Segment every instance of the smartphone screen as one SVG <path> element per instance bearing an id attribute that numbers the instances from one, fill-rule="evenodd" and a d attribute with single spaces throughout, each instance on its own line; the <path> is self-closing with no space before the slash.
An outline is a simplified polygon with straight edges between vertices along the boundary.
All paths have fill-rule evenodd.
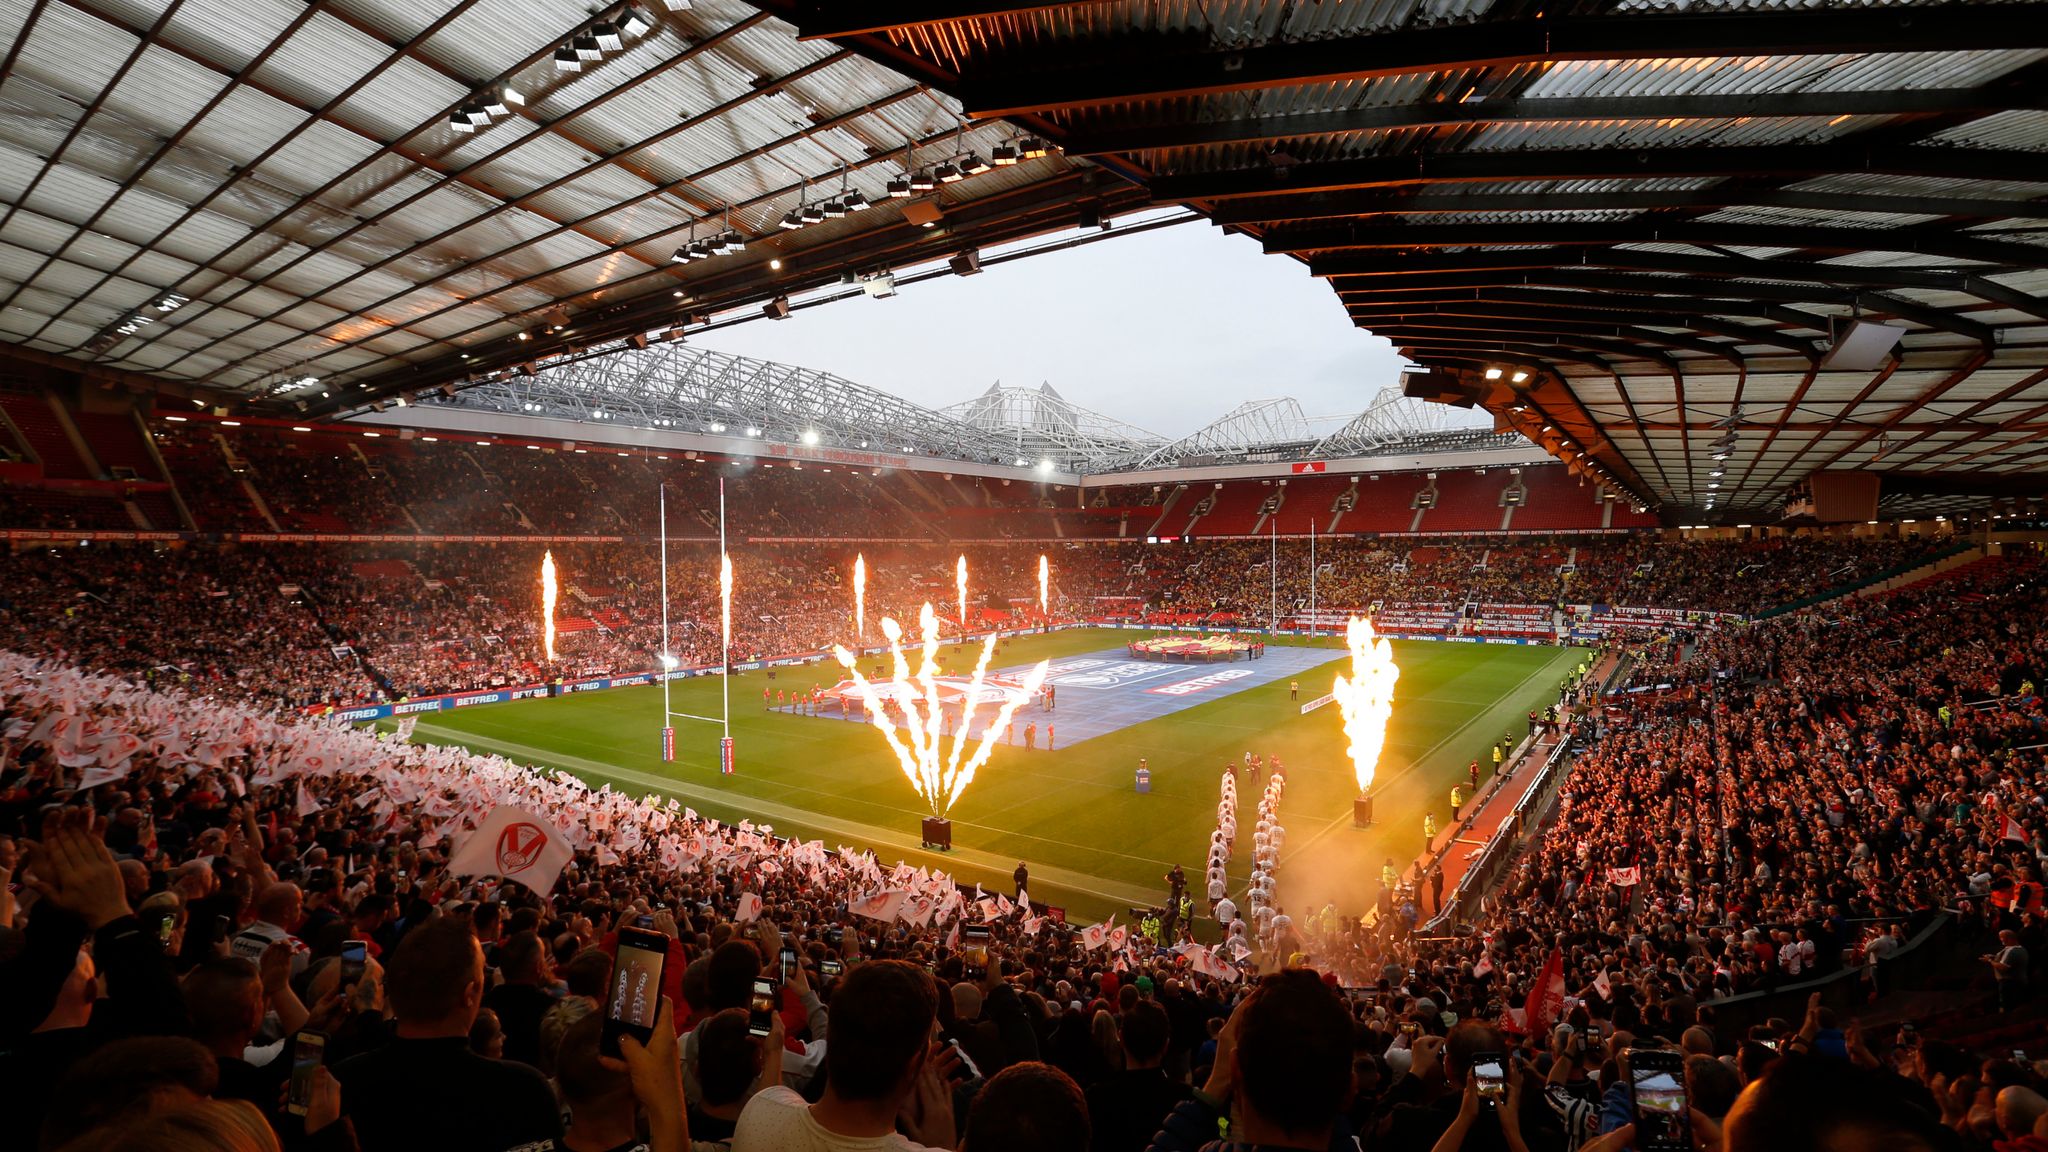
<path id="1" fill-rule="evenodd" d="M 827 959 L 822 962 L 820 966 L 821 975 L 827 979 L 835 979 L 843 974 L 843 966 L 840 961 L 833 959 Z"/>
<path id="2" fill-rule="evenodd" d="M 668 952 L 668 939 L 664 934 L 636 928 L 621 929 L 606 1002 L 600 1049 L 604 1054 L 617 1056 L 621 1036 L 631 1035 L 644 1044 L 650 1038 L 658 1013 Z"/>
<path id="3" fill-rule="evenodd" d="M 158 914 L 157 937 L 160 948 L 168 951 L 174 935 L 176 924 L 176 910 L 166 910 Z"/>
<path id="4" fill-rule="evenodd" d="M 310 1100 L 314 1073 L 323 1063 L 327 1035 L 317 1031 L 301 1031 L 296 1037 L 293 1049 L 286 1109 L 289 1114 L 302 1116 L 306 1114 Z"/>
<path id="5" fill-rule="evenodd" d="M 1691 1126 L 1681 1056 L 1659 1050 L 1630 1050 L 1628 1061 L 1636 1129 L 1636 1147 L 1643 1152 L 1685 1152 L 1691 1148 Z"/>
<path id="6" fill-rule="evenodd" d="M 971 980 L 977 980 L 986 976 L 989 959 L 990 929 L 985 925 L 967 925 L 962 932 L 962 942 L 963 963 L 966 977 Z"/>
<path id="7" fill-rule="evenodd" d="M 367 947 L 365 942 L 358 940 L 343 941 L 340 953 L 340 985 L 345 988 L 359 983 L 364 976 L 367 957 Z"/>
<path id="8" fill-rule="evenodd" d="M 779 953 L 779 957 L 781 976 L 781 981 L 787 984 L 798 964 L 797 952 L 791 947 L 783 947 Z"/>
<path id="9" fill-rule="evenodd" d="M 1476 1055 L 1472 1067 L 1475 1080 L 1475 1089 L 1482 1101 L 1490 1105 L 1497 1103 L 1506 1093 L 1506 1058 L 1502 1053 L 1489 1052 Z"/>
<path id="10" fill-rule="evenodd" d="M 770 1034 L 774 1015 L 780 1002 L 779 987 L 776 981 L 767 977 L 759 977 L 754 981 L 749 1006 L 749 1031 L 752 1036 L 765 1037 Z"/>

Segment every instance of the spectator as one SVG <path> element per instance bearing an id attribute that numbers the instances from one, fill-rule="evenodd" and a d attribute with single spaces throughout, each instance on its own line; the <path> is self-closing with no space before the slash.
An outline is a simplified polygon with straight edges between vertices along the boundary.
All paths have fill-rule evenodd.
<path id="1" fill-rule="evenodd" d="M 395 1037 L 388 1045 L 341 1062 L 334 1070 L 343 1090 L 343 1112 L 351 1120 L 363 1152 L 425 1147 L 500 1152 L 521 1143 L 560 1139 L 562 1123 L 545 1080 L 528 1066 L 479 1057 L 468 1049 L 468 1037 L 483 996 L 485 973 L 481 949 L 466 926 L 441 916 L 407 932 L 389 964 L 388 993 L 395 1018 Z M 468 1108 L 421 1108 L 416 1094 L 425 1084 L 452 1100 L 475 1102 Z"/>
<path id="2" fill-rule="evenodd" d="M 956 1142 L 949 1081 L 959 1057 L 931 1039 L 937 1008 L 937 991 L 927 973 L 901 961 L 884 960 L 863 964 L 848 972 L 833 998 L 841 1007 L 832 1015 L 826 1040 L 826 1086 L 820 1103 L 808 1107 L 800 1095 L 779 1085 L 756 1095 L 741 1114 L 732 1143 L 734 1152 L 829 1152 L 874 1147 L 877 1140 L 894 1135 L 899 1114 L 912 1131 L 894 1147 L 912 1152 L 928 1147 L 946 1149 Z"/>

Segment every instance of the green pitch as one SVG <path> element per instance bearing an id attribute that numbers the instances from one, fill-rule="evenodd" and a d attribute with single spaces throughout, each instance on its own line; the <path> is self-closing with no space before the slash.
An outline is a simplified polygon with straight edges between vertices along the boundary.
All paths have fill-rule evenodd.
<path id="1" fill-rule="evenodd" d="M 1401 671 L 1389 740 L 1374 790 L 1377 825 L 1363 831 L 1350 826 L 1355 789 L 1336 705 L 1301 716 L 1284 680 L 1217 698 L 1186 710 L 1050 752 L 1000 745 L 951 812 L 955 849 L 942 854 L 917 847 L 923 807 L 875 729 L 846 721 L 764 712 L 760 699 L 767 672 L 740 673 L 730 684 L 737 774 L 718 774 L 718 725 L 679 719 L 674 763 L 660 761 L 661 688 L 632 688 L 489 706 L 422 718 L 414 740 L 464 745 L 526 763 L 558 767 L 635 794 L 673 795 L 705 816 L 772 824 L 777 833 L 872 848 L 883 858 L 929 863 L 1006 893 L 1017 861 L 1030 863 L 1033 895 L 1091 919 L 1164 899 L 1163 875 L 1176 860 L 1198 882 L 1214 822 L 1221 766 L 1250 751 L 1283 759 L 1290 779 L 1280 813 L 1288 834 L 1279 875 L 1282 908 L 1338 907 L 1362 912 L 1375 890 L 1380 864 L 1390 855 L 1404 867 L 1420 852 L 1424 811 L 1447 823 L 1450 790 L 1504 733 L 1525 734 L 1527 712 L 1554 702 L 1559 683 L 1584 655 L 1578 649 L 1395 641 Z M 1009 640 L 998 662 L 1004 667 L 1120 647 L 1130 633 L 1090 629 Z M 678 712 L 717 717 L 722 685 L 713 677 L 674 683 L 671 706 Z M 1300 676 L 1303 701 L 1324 694 L 1345 660 L 1339 642 L 1325 639 L 1332 661 Z M 1240 842 L 1232 870 L 1234 893 L 1248 874 L 1254 793 L 1240 795 Z M 837 680 L 835 666 L 777 669 L 780 687 L 828 684 Z M 1152 793 L 1136 794 L 1132 774 L 1141 756 L 1152 769 Z"/>

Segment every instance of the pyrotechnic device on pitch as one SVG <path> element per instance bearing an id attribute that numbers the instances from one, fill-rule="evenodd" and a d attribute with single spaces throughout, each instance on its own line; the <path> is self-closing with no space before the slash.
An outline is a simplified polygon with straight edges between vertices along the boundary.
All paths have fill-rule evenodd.
<path id="1" fill-rule="evenodd" d="M 1400 672 L 1387 639 L 1376 636 L 1369 619 L 1353 617 L 1348 620 L 1346 638 L 1350 654 L 1350 675 L 1337 674 L 1332 691 L 1341 713 L 1361 803 L 1369 804 L 1370 791 L 1384 747 L 1392 709 L 1394 688 Z M 1370 822 L 1370 807 L 1363 807 L 1360 823 Z"/>
<path id="2" fill-rule="evenodd" d="M 935 816 L 943 819 L 992 752 L 997 736 L 1007 729 L 1018 706 L 1037 695 L 1048 672 L 1049 661 L 1041 661 L 1029 671 L 1018 691 L 1008 692 L 977 739 L 970 737 L 998 634 L 992 632 L 984 642 L 966 692 L 960 698 L 960 717 L 949 741 L 942 729 L 943 712 L 938 674 L 939 622 L 929 601 L 920 612 L 921 658 L 914 675 L 904 651 L 902 626 L 885 615 L 879 623 L 892 651 L 891 701 L 899 702 L 905 732 L 899 733 L 876 686 L 858 671 L 856 654 L 835 644 L 834 656 L 850 674 L 872 725 L 882 733 L 904 774 Z"/>

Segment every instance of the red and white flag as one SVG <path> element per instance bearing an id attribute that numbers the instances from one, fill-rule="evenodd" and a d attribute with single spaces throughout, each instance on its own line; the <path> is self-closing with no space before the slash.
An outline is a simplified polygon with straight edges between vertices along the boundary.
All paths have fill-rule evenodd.
<path id="1" fill-rule="evenodd" d="M 1483 955 L 1473 968 L 1473 978 L 1482 978 L 1494 972 L 1494 966 L 1489 955 Z"/>
<path id="2" fill-rule="evenodd" d="M 543 897 L 549 893 L 574 853 L 567 839 L 543 817 L 527 809 L 511 805 L 497 805 L 486 816 L 478 828 L 458 848 L 448 866 L 450 874 L 468 876 L 499 876 L 521 884 Z"/>
<path id="3" fill-rule="evenodd" d="M 906 905 L 908 898 L 906 893 L 893 890 L 885 890 L 849 901 L 848 910 L 853 914 L 885 922 L 893 922 Z"/>
<path id="4" fill-rule="evenodd" d="M 1081 932 L 1081 943 L 1085 950 L 1096 950 L 1102 948 L 1108 943 L 1111 925 L 1108 921 L 1089 926 Z"/>
<path id="5" fill-rule="evenodd" d="M 101 762 L 90 765 L 83 770 L 78 786 L 79 790 L 83 791 L 118 780 L 129 774 L 131 766 L 125 758 L 115 763 Z"/>
<path id="6" fill-rule="evenodd" d="M 739 898 L 735 916 L 736 923 L 749 923 L 759 918 L 762 910 L 762 900 L 759 895 L 751 892 L 742 892 Z"/>
<path id="7" fill-rule="evenodd" d="M 320 811 L 323 806 L 307 792 L 303 780 L 297 783 L 295 808 L 298 816 L 303 817 Z"/>
<path id="8" fill-rule="evenodd" d="M 1121 951 L 1127 947 L 1129 933 L 1127 927 L 1119 925 L 1113 928 L 1109 933 L 1108 942 L 1112 951 Z"/>
<path id="9" fill-rule="evenodd" d="M 1630 866 L 1623 868 L 1608 868 L 1607 873 L 1607 879 L 1610 884 L 1617 887 L 1632 887 L 1639 883 L 1639 872 L 1637 867 Z"/>
<path id="10" fill-rule="evenodd" d="M 1611 980 L 1607 971 L 1603 969 L 1592 979 L 1592 986 L 1602 999 L 1612 1001 L 1612 989 Z"/>
<path id="11" fill-rule="evenodd" d="M 2023 843 L 2029 842 L 2030 838 L 2025 829 L 2021 824 L 2009 816 L 2001 815 L 2001 839 L 2016 841 Z"/>
<path id="12" fill-rule="evenodd" d="M 1540 1035 L 1546 1033 L 1560 1019 L 1565 992 L 1561 950 L 1554 949 L 1531 989 L 1524 1010 L 1526 1021 L 1526 1035 Z"/>

